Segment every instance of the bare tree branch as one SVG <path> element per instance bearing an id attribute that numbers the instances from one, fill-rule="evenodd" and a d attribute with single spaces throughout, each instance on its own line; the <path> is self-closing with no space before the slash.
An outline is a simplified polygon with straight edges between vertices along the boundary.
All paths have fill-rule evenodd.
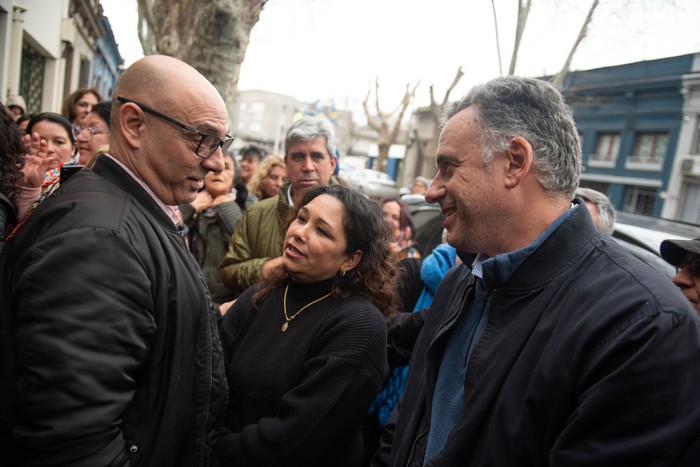
<path id="1" fill-rule="evenodd" d="M 520 44 L 528 18 L 532 0 L 518 0 L 518 17 L 516 30 L 515 41 L 508 74 L 513 75 L 515 71 Z M 522 1 L 526 1 L 525 5 Z"/>
<path id="2" fill-rule="evenodd" d="M 503 75 L 502 64 L 499 36 L 497 17 L 495 5 L 495 0 L 491 0 L 494 22 L 495 33 L 497 53 L 498 58 L 499 70 L 499 75 Z"/>
<path id="3" fill-rule="evenodd" d="M 568 56 L 562 68 L 553 79 L 552 84 L 556 87 L 560 87 L 563 83 L 570 69 L 571 63 L 579 45 L 587 35 L 588 29 L 593 17 L 593 15 L 599 3 L 599 0 L 594 0 L 590 8 L 586 18 L 581 28 L 578 36 L 568 55 Z"/>
<path id="4" fill-rule="evenodd" d="M 374 121 L 369 110 L 368 104 L 371 93 L 371 84 L 369 85 L 366 97 L 363 102 L 363 107 L 367 120 L 368 125 L 374 130 L 381 133 L 381 127 L 377 124 Z"/>
<path id="5" fill-rule="evenodd" d="M 451 92 L 456 86 L 461 79 L 464 74 L 461 65 L 457 71 L 452 83 L 448 88 L 443 99 L 442 104 L 443 109 L 449 101 L 449 96 Z M 431 102 L 432 100 L 432 94 L 431 96 Z M 431 91 L 432 93 L 432 88 Z"/>

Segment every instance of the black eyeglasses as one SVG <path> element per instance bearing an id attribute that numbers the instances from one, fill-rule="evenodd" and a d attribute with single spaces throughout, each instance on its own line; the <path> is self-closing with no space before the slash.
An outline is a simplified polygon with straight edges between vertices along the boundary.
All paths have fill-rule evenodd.
<path id="1" fill-rule="evenodd" d="M 234 136 L 228 135 L 223 139 L 214 135 L 203 133 L 190 126 L 183 123 L 150 107 L 146 105 L 130 99 L 118 96 L 117 100 L 123 103 L 132 103 L 136 105 L 145 112 L 153 115 L 169 122 L 179 127 L 188 131 L 197 133 L 201 138 L 194 153 L 199 157 L 205 159 L 213 155 L 219 147 L 225 153 L 229 149 L 234 140 Z M 204 154 L 199 154 L 201 149 Z"/>
<path id="2" fill-rule="evenodd" d="M 677 273 L 678 272 L 688 266 L 688 273 L 693 277 L 700 277 L 700 258 L 696 258 L 689 261 L 685 260 L 680 264 L 676 267 Z"/>

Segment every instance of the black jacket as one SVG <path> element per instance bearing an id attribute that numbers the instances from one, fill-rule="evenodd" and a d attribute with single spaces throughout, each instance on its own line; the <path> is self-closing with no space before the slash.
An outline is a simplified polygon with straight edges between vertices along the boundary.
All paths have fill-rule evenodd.
<path id="1" fill-rule="evenodd" d="M 0 398 L 2 402 L 1 465 L 9 465 L 7 441 L 13 444 L 17 465 L 96 465 L 206 466 L 213 462 L 213 447 L 219 436 L 226 407 L 227 389 L 214 312 L 202 275 L 171 220 L 141 186 L 112 160 L 102 155 L 92 170 L 83 170 L 64 184 L 33 213 L 6 246 L 0 261 Z"/>
<path id="2" fill-rule="evenodd" d="M 488 306 L 488 322 L 469 359 L 464 409 L 444 448 L 426 465 L 433 466 L 569 466 L 676 465 L 700 431 L 700 320 L 678 289 L 667 279 L 624 251 L 613 239 L 597 233 L 586 210 L 579 208 L 521 264 L 504 286 L 493 290 Z M 433 392 L 445 344 L 471 293 L 470 269 L 463 265 L 451 269 L 438 289 L 412 357 L 409 378 L 397 418 L 387 426 L 381 448 L 372 465 L 412 466 L 423 465 Z"/>
<path id="3" fill-rule="evenodd" d="M 10 226 L 17 224 L 17 215 L 15 207 L 4 194 L 0 193 L 0 253 L 1 253 L 5 243 L 6 233 L 6 229 Z"/>

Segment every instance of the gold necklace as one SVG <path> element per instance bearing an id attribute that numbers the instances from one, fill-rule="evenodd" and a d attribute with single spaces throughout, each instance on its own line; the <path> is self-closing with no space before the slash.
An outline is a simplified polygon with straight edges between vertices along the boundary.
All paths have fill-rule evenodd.
<path id="1" fill-rule="evenodd" d="M 330 292 L 317 299 L 316 299 L 302 307 L 295 313 L 290 317 L 287 313 L 287 302 L 288 284 L 285 289 L 284 297 L 283 302 L 283 309 L 286 322 L 282 326 L 280 331 L 285 332 L 288 328 L 289 322 L 307 308 L 323 300 L 333 294 Z"/>

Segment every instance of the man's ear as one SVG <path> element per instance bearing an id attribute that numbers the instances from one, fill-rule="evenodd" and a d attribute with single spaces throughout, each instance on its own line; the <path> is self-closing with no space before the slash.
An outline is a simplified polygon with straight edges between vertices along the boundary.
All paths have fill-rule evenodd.
<path id="1" fill-rule="evenodd" d="M 508 148 L 505 152 L 506 161 L 505 176 L 505 183 L 507 188 L 514 188 L 519 185 L 530 171 L 533 163 L 534 153 L 532 146 L 525 138 L 519 136 L 511 139 Z"/>
<path id="2" fill-rule="evenodd" d="M 135 104 L 129 103 L 123 103 L 119 111 L 119 128 L 125 142 L 131 147 L 135 149 L 140 147 L 143 132 L 143 128 L 145 121 L 143 112 Z"/>

